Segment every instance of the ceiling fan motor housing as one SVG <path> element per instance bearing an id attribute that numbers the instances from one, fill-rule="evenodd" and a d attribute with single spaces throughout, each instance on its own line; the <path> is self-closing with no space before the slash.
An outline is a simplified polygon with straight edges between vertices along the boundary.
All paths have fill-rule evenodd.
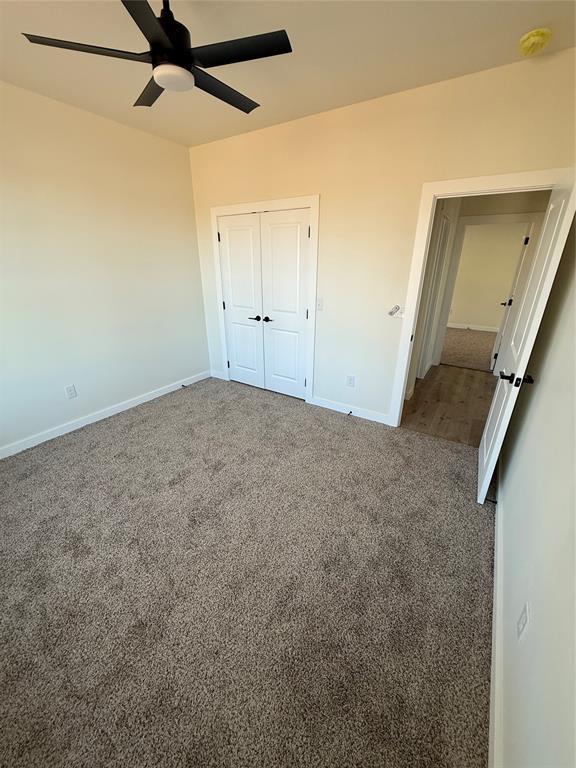
<path id="1" fill-rule="evenodd" d="M 192 60 L 190 51 L 191 45 L 191 39 L 189 31 L 183 24 L 175 20 L 172 11 L 168 10 L 164 7 L 158 20 L 173 46 L 172 50 L 161 45 L 151 44 L 150 49 L 153 67 L 163 64 L 173 64 L 187 69 L 192 65 Z"/>

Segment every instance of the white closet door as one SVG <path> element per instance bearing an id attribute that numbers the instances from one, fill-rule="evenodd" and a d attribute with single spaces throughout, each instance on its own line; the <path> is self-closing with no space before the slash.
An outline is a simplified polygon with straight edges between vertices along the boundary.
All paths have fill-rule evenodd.
<path id="1" fill-rule="evenodd" d="M 265 379 L 265 388 L 300 398 L 305 398 L 305 374 L 307 303 L 306 291 L 310 256 L 309 237 L 310 209 L 293 210 L 261 213 L 263 312 Z"/>
<path id="2" fill-rule="evenodd" d="M 517 280 L 517 292 L 508 317 L 497 362 L 499 378 L 479 448 L 478 465 L 478 502 L 483 503 L 488 489 L 520 389 L 523 383 L 528 363 L 576 207 L 576 195 L 572 174 L 569 174 L 563 184 L 559 184 L 552 192 L 537 247 L 530 257 L 523 260 Z"/>
<path id="3" fill-rule="evenodd" d="M 230 379 L 259 387 L 264 387 L 264 357 L 262 323 L 262 301 L 260 215 L 256 214 L 225 216 L 218 218 L 218 228 L 220 240 L 220 255 L 223 285 L 224 313 Z"/>

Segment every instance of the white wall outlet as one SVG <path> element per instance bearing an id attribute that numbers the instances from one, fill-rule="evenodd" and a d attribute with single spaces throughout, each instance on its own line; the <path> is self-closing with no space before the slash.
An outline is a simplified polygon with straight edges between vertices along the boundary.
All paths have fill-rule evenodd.
<path id="1" fill-rule="evenodd" d="M 65 386 L 65 394 L 67 399 L 73 399 L 77 397 L 77 391 L 75 385 L 71 384 L 73 385 L 69 385 Z"/>
<path id="2" fill-rule="evenodd" d="M 318 311 L 323 311 L 324 307 L 324 305 L 323 298 L 317 298 L 316 305 L 317 312 Z"/>
<path id="3" fill-rule="evenodd" d="M 347 375 L 345 379 L 345 385 L 348 387 L 352 387 L 353 389 L 356 385 L 356 379 L 354 375 Z"/>
<path id="4" fill-rule="evenodd" d="M 520 640 L 524 634 L 526 630 L 530 620 L 530 613 L 529 604 L 525 603 L 517 621 L 517 640 Z"/>

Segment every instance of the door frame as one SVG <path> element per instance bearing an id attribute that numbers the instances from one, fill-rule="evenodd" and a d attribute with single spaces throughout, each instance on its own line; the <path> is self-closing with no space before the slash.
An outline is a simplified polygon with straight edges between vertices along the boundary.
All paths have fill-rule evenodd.
<path id="1" fill-rule="evenodd" d="M 447 180 L 425 183 L 422 189 L 406 298 L 404 319 L 400 339 L 390 409 L 391 424 L 399 427 L 401 419 L 413 345 L 413 341 L 418 314 L 434 216 L 438 199 L 450 197 L 462 197 L 520 192 L 550 190 L 561 184 L 573 169 L 564 167 L 542 170 Z"/>
<path id="2" fill-rule="evenodd" d="M 415 378 L 423 379 L 431 367 L 436 364 L 435 359 L 436 339 L 437 339 L 446 290 L 446 282 L 449 276 L 449 270 L 454 249 L 454 244 L 460 220 L 460 208 L 461 202 L 459 198 L 455 198 L 458 203 L 449 217 L 449 231 L 446 242 L 446 246 L 434 265 L 434 269 L 430 275 L 430 289 L 426 299 L 426 305 L 422 307 L 422 299 L 415 326 L 417 332 L 420 312 L 425 311 L 424 325 L 422 325 L 419 354 L 415 374 Z M 423 293 L 425 288 L 426 277 L 426 272 L 423 277 Z M 431 246 L 434 233 L 431 229 Z M 411 387 L 413 392 L 414 385 L 410 380 Z M 414 342 L 418 341 L 416 333 Z M 442 300 L 438 306 L 438 299 Z M 446 211 L 446 205 L 442 211 Z"/>
<path id="3" fill-rule="evenodd" d="M 314 396 L 314 369 L 315 351 L 318 254 L 319 210 L 320 194 L 263 201 L 240 203 L 210 208 L 211 229 L 216 279 L 217 311 L 220 341 L 222 352 L 222 364 L 221 368 L 224 380 L 230 380 L 227 364 L 228 354 L 223 303 L 222 275 L 218 234 L 218 218 L 224 216 L 301 209 L 310 209 L 310 237 L 311 261 L 308 273 L 307 288 L 308 324 L 306 335 L 305 366 L 306 373 L 305 402 L 310 402 Z"/>

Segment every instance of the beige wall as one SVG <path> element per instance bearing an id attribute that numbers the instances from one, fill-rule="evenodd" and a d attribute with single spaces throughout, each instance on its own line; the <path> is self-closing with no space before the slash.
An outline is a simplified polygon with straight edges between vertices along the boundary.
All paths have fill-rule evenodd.
<path id="1" fill-rule="evenodd" d="M 15 87 L 2 85 L 2 136 L 0 142 L 2 189 L 1 251 L 2 287 L 2 339 L 1 446 L 45 430 L 206 370 L 208 363 L 188 157 L 188 149 Z M 75 383 L 79 398 L 65 400 L 64 386 Z"/>
<path id="2" fill-rule="evenodd" d="M 190 149 L 212 365 L 221 368 L 214 267 L 209 217 L 211 206 L 317 193 L 321 194 L 318 294 L 324 300 L 324 310 L 318 313 L 315 370 L 315 395 L 384 413 L 388 413 L 402 321 L 387 316 L 391 305 L 404 303 L 422 184 L 429 181 L 570 165 L 574 154 L 574 51 L 570 50 L 381 98 Z M 358 377 L 356 390 L 344 386 L 347 373 Z"/>
<path id="3" fill-rule="evenodd" d="M 518 213 L 539 212 L 544 212 L 547 207 L 550 194 L 549 190 L 491 195 L 482 195 L 462 198 L 460 216 L 474 216 Z"/>
<path id="4" fill-rule="evenodd" d="M 508 299 L 523 246 L 523 241 L 528 229 L 527 223 L 471 225 L 465 227 L 464 238 L 448 323 L 455 325 L 497 331 L 501 322 L 504 310 L 500 303 Z"/>
<path id="5" fill-rule="evenodd" d="M 576 296 L 574 225 L 559 268 L 528 368 L 536 382 L 522 388 L 502 455 L 498 511 L 499 556 L 496 563 L 498 578 L 497 590 L 502 619 L 499 633 L 502 655 L 499 671 L 501 688 L 497 703 L 502 725 L 496 751 L 495 768 L 573 768 L 576 760 L 574 737 L 575 715 L 575 669 L 574 646 L 575 616 L 575 478 L 575 312 Z M 529 605 L 531 620 L 520 643 L 516 637 L 516 622 L 526 601 Z"/>

